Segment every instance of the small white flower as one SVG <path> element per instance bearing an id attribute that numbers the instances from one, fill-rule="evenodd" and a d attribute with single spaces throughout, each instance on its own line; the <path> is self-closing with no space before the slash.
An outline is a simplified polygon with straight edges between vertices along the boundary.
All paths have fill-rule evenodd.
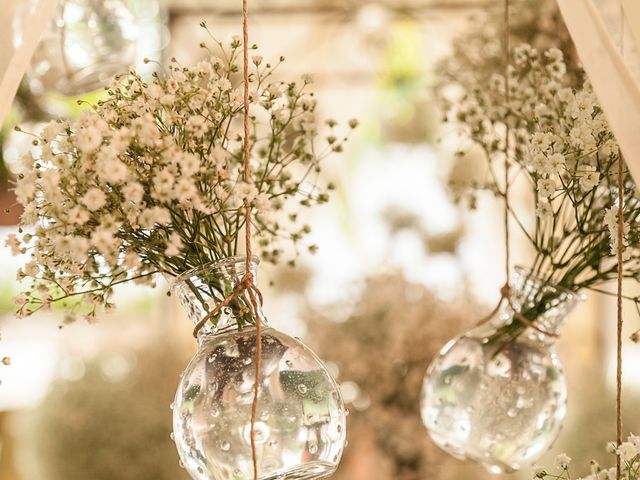
<path id="1" fill-rule="evenodd" d="M 112 256 L 116 248 L 115 238 L 112 231 L 105 229 L 96 229 L 91 235 L 90 243 L 94 247 L 102 254 L 106 256 Z"/>
<path id="2" fill-rule="evenodd" d="M 99 177 L 106 182 L 113 185 L 116 185 L 125 182 L 129 174 L 127 166 L 122 161 L 117 158 L 111 158 L 109 161 L 98 163 L 96 171 Z"/>
<path id="3" fill-rule="evenodd" d="M 185 175 L 190 176 L 196 174 L 200 169 L 200 162 L 199 158 L 195 155 L 190 153 L 186 153 L 181 155 L 178 161 L 181 173 Z"/>
<path id="4" fill-rule="evenodd" d="M 537 58 L 538 54 L 537 50 L 531 46 L 527 44 L 521 44 L 514 49 L 514 57 L 516 65 L 521 65 L 532 60 Z"/>
<path id="5" fill-rule="evenodd" d="M 588 165 L 581 167 L 581 171 L 579 172 L 580 178 L 579 182 L 580 186 L 584 191 L 588 191 L 596 187 L 599 183 L 600 173 L 596 171 L 596 168 Z"/>
<path id="6" fill-rule="evenodd" d="M 170 106 L 175 104 L 176 98 L 174 94 L 166 94 L 159 98 L 160 103 L 164 106 Z"/>
<path id="7" fill-rule="evenodd" d="M 173 193 L 173 198 L 177 200 L 182 204 L 185 204 L 189 201 L 194 199 L 197 195 L 198 191 L 192 180 L 188 178 L 183 178 L 176 184 Z"/>
<path id="8" fill-rule="evenodd" d="M 80 130 L 76 135 L 75 140 L 78 147 L 81 152 L 85 153 L 89 153 L 95 151 L 101 144 L 103 139 L 102 135 L 99 130 L 95 127 L 88 127 Z"/>
<path id="9" fill-rule="evenodd" d="M 258 210 L 258 211 L 265 212 L 270 210 L 271 206 L 271 202 L 267 193 L 263 192 L 257 195 L 255 201 L 255 205 Z"/>
<path id="10" fill-rule="evenodd" d="M 158 225 L 167 225 L 171 223 L 171 216 L 169 210 L 165 208 L 161 207 L 153 207 L 143 211 L 139 217 L 139 221 L 140 225 L 144 228 L 150 229 Z"/>
<path id="11" fill-rule="evenodd" d="M 9 234 L 6 239 L 5 241 L 5 245 L 11 249 L 12 256 L 13 255 L 18 255 L 22 253 L 21 243 L 20 241 L 15 234 Z"/>
<path id="12" fill-rule="evenodd" d="M 256 187 L 253 183 L 241 182 L 237 187 L 237 192 L 239 197 L 242 201 L 246 201 L 247 203 L 251 203 L 255 200 L 257 195 L 258 195 L 258 191 Z"/>
<path id="13" fill-rule="evenodd" d="M 155 99 L 159 99 L 164 93 L 164 92 L 161 86 L 155 83 L 154 83 L 150 85 L 149 85 L 145 91 L 145 92 L 150 98 Z"/>
<path id="14" fill-rule="evenodd" d="M 550 204 L 551 203 L 549 203 L 545 201 L 540 201 L 536 209 L 536 215 L 542 220 L 544 220 L 549 219 L 553 217 L 553 210 Z"/>
<path id="15" fill-rule="evenodd" d="M 548 164 L 553 173 L 559 173 L 566 164 L 566 160 L 564 155 L 560 153 L 553 153 L 548 158 Z"/>
<path id="16" fill-rule="evenodd" d="M 136 182 L 129 182 L 122 188 L 122 192 L 126 200 L 131 202 L 135 204 L 139 204 L 143 198 L 144 192 L 144 187 L 140 183 Z"/>
<path id="17" fill-rule="evenodd" d="M 85 209 L 79 206 L 76 206 L 69 210 L 68 217 L 69 222 L 76 225 L 83 225 L 89 220 L 90 216 L 89 212 Z"/>
<path id="18" fill-rule="evenodd" d="M 33 199 L 35 195 L 36 191 L 35 173 L 33 171 L 24 174 L 16 180 L 16 185 L 14 190 L 17 199 L 20 204 L 26 207 Z"/>
<path id="19" fill-rule="evenodd" d="M 95 187 L 91 187 L 85 194 L 82 198 L 82 200 L 87 209 L 94 211 L 98 210 L 103 207 L 106 203 L 106 194 L 101 190 Z"/>
<path id="20" fill-rule="evenodd" d="M 638 450 L 634 444 L 634 443 L 628 441 L 623 443 L 618 447 L 617 452 L 623 461 L 629 462 L 635 458 L 638 454 Z"/>
<path id="21" fill-rule="evenodd" d="M 551 196 L 556 190 L 556 185 L 554 180 L 550 179 L 539 179 L 537 182 L 538 195 L 542 198 L 547 198 Z"/>
<path id="22" fill-rule="evenodd" d="M 165 193 L 171 190 L 175 182 L 175 178 L 173 174 L 169 170 L 165 169 L 155 176 L 153 180 L 153 186 L 155 191 L 161 193 Z"/>
<path id="23" fill-rule="evenodd" d="M 550 133 L 535 132 L 531 138 L 530 144 L 532 149 L 536 152 L 546 152 L 550 147 L 553 141 L 553 137 Z"/>
<path id="24" fill-rule="evenodd" d="M 49 122 L 42 130 L 41 134 L 41 138 L 46 142 L 50 142 L 56 138 L 56 137 L 64 132 L 65 126 L 63 123 L 54 120 Z"/>

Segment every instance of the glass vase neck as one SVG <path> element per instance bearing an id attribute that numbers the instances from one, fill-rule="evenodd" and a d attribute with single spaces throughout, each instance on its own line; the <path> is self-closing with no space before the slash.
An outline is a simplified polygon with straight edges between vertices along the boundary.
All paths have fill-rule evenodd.
<path id="1" fill-rule="evenodd" d="M 527 269 L 520 267 L 516 267 L 512 275 L 510 284 L 511 288 L 510 301 L 505 303 L 500 312 L 497 322 L 503 325 L 520 323 L 521 328 L 534 336 L 547 341 L 553 341 L 565 319 L 580 301 L 584 300 L 585 295 L 564 289 L 546 281 Z M 548 332 L 548 336 L 541 332 Z M 522 316 L 526 320 L 521 320 Z"/>
<path id="2" fill-rule="evenodd" d="M 206 264 L 200 267 L 187 271 L 175 278 L 171 286 L 171 293 L 177 297 L 187 313 L 194 326 L 200 322 L 217 308 L 220 309 L 202 327 L 198 333 L 198 340 L 202 341 L 205 337 L 223 333 L 233 330 L 243 330 L 255 327 L 256 321 L 260 321 L 263 326 L 267 325 L 258 299 L 255 310 L 249 294 L 246 290 L 237 291 L 235 297 L 225 305 L 221 306 L 222 302 L 234 292 L 245 276 L 246 272 L 246 256 L 235 256 Z M 254 283 L 257 287 L 257 267 L 260 260 L 254 256 L 250 260 L 250 270 L 253 276 Z"/>

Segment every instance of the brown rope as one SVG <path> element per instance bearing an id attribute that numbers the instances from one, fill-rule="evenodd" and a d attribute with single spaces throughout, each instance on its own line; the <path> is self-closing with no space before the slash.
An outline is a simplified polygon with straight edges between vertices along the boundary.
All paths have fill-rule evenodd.
<path id="1" fill-rule="evenodd" d="M 617 329 L 616 333 L 617 355 L 616 388 L 616 443 L 619 448 L 622 443 L 622 351 L 623 307 L 622 303 L 623 295 L 622 289 L 623 277 L 624 208 L 624 172 L 623 174 L 624 160 L 621 150 L 619 148 L 619 154 L 617 175 L 618 183 L 618 227 L 617 238 L 618 242 L 617 257 Z M 621 53 L 624 58 L 624 11 L 622 3 L 620 5 L 620 45 Z M 616 456 L 616 476 L 617 480 L 621 480 L 621 459 L 619 453 Z"/>
<path id="2" fill-rule="evenodd" d="M 616 441 L 618 448 L 622 442 L 622 414 L 621 410 L 622 404 L 622 342 L 623 314 L 622 299 L 623 259 L 624 223 L 623 210 L 624 194 L 623 161 L 622 153 L 619 151 L 618 170 L 618 227 L 617 238 L 618 242 L 617 257 L 617 360 L 616 385 Z M 616 457 L 616 465 L 617 479 L 620 480 L 621 476 L 621 459 L 619 453 Z"/>
<path id="3" fill-rule="evenodd" d="M 502 289 L 508 294 L 510 290 L 509 280 L 510 274 L 510 243 L 509 220 L 509 212 L 510 208 L 509 199 L 509 192 L 510 188 L 509 179 L 509 143 L 510 129 L 508 119 L 508 112 L 510 100 L 509 83 L 510 47 L 510 7 L 509 0 L 505 0 L 504 5 L 504 55 L 505 99 L 506 110 L 505 117 L 505 144 L 504 153 L 505 157 L 504 162 L 504 196 L 505 200 L 504 219 L 505 245 L 505 285 Z"/>
<path id="4" fill-rule="evenodd" d="M 251 204 L 245 200 L 244 208 L 245 218 L 245 250 L 246 254 L 245 273 L 240 282 L 236 285 L 231 293 L 200 321 L 196 325 L 193 332 L 195 337 L 210 319 L 220 314 L 223 309 L 244 292 L 248 295 L 255 316 L 256 334 L 255 377 L 253 389 L 254 393 L 251 412 L 250 435 L 254 480 L 258 480 L 259 475 L 258 471 L 257 452 L 255 438 L 255 426 L 257 415 L 258 401 L 261 379 L 262 335 L 262 327 L 258 304 L 263 304 L 263 296 L 255 284 L 255 280 L 251 268 L 252 251 L 251 244 Z M 248 0 L 243 0 L 242 7 L 243 47 L 243 73 L 244 77 L 243 94 L 244 107 L 243 112 L 244 136 L 244 180 L 249 183 L 251 178 L 250 163 L 250 136 L 249 113 L 249 69 Z"/>
<path id="5" fill-rule="evenodd" d="M 256 352 L 255 365 L 254 396 L 252 404 L 250 434 L 254 480 L 258 480 L 259 475 L 258 471 L 257 452 L 255 440 L 255 426 L 257 414 L 258 400 L 261 378 L 262 330 L 261 319 L 259 318 L 256 294 L 262 304 L 262 297 L 254 282 L 253 276 L 251 272 L 251 205 L 245 199 L 245 239 L 246 265 L 245 269 L 249 285 L 247 290 L 256 318 Z M 248 0 L 243 0 L 242 9 L 243 37 L 243 64 L 244 86 L 243 92 L 244 108 L 244 174 L 246 183 L 250 181 L 250 141 L 249 118 L 249 46 L 248 23 Z"/>

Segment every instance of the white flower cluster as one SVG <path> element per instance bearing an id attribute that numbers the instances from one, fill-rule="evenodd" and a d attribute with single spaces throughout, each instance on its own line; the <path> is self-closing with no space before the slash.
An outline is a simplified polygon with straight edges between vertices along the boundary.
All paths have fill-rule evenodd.
<path id="1" fill-rule="evenodd" d="M 474 188 L 487 189 L 501 196 L 504 192 L 501 177 L 495 169 L 503 167 L 506 123 L 509 127 L 509 160 L 513 167 L 512 178 L 525 178 L 531 189 L 536 215 L 535 227 L 527 230 L 528 219 L 517 222 L 530 240 L 540 259 L 538 269 L 549 269 L 543 273 L 565 288 L 576 291 L 615 277 L 615 256 L 618 248 L 616 215 L 618 190 L 623 187 L 625 209 L 624 254 L 625 268 L 629 275 L 640 270 L 640 258 L 637 222 L 640 214 L 640 203 L 633 180 L 625 167 L 622 186 L 618 182 L 619 149 L 589 82 L 583 72 L 572 71 L 571 82 L 560 50 L 553 48 L 541 53 L 529 45 L 524 44 L 514 48 L 513 61 L 508 70 L 508 82 L 497 72 L 487 83 L 475 86 L 452 111 L 465 136 L 484 153 L 488 163 L 488 177 Z M 585 284 L 575 280 L 588 278 Z M 507 103 L 505 88 L 509 87 Z M 572 81 L 577 77 L 585 80 Z"/>
<path id="2" fill-rule="evenodd" d="M 235 83 L 240 42 L 234 39 L 229 51 L 220 44 L 220 56 L 211 55 L 193 68 L 182 67 L 173 59 L 164 77 L 156 74 L 151 82 L 144 81 L 135 70 L 115 78 L 108 89 L 108 98 L 87 111 L 75 122 L 52 121 L 36 139 L 37 152 L 24 155 L 24 168 L 15 185 L 16 196 L 24 208 L 21 233 L 6 240 L 15 254 L 29 254 L 31 259 L 18 273 L 18 279 L 31 278 L 27 292 L 16 299 L 19 315 L 27 315 L 40 308 L 48 308 L 52 302 L 80 296 L 93 316 L 98 305 L 111 306 L 108 300 L 113 285 L 127 281 L 151 282 L 156 271 L 172 275 L 237 253 L 240 235 L 244 228 L 243 205 L 254 206 L 254 221 L 262 256 L 269 261 L 277 261 L 282 255 L 281 240 L 297 243 L 310 229 L 296 223 L 296 212 L 284 208 L 306 206 L 327 201 L 325 190 L 312 183 L 320 170 L 320 160 L 328 153 L 342 150 L 342 142 L 331 133 L 336 123 L 330 120 L 324 152 L 316 153 L 315 98 L 308 90 L 308 79 L 292 84 L 270 80 L 275 67 L 254 56 L 250 79 L 252 177 L 243 177 L 243 86 Z"/>
<path id="3" fill-rule="evenodd" d="M 622 443 L 618 446 L 612 442 L 607 445 L 607 451 L 620 457 L 621 469 L 621 474 L 620 478 L 623 480 L 640 480 L 640 437 L 635 435 L 631 434 L 626 441 Z M 560 454 L 556 459 L 555 464 L 555 468 L 559 472 L 554 474 L 541 467 L 534 467 L 532 480 L 541 479 L 554 480 L 558 479 L 569 480 L 573 478 L 570 474 L 569 469 L 571 458 L 564 454 Z M 592 461 L 590 467 L 590 474 L 582 477 L 576 478 L 576 480 L 617 480 L 617 467 L 605 468 L 601 467 L 597 462 Z"/>
<path id="4" fill-rule="evenodd" d="M 491 80 L 489 89 L 477 89 L 458 106 L 457 116 L 469 129 L 470 136 L 493 156 L 503 148 L 496 124 L 502 124 L 506 115 L 514 133 L 516 159 L 531 177 L 537 193 L 537 215 L 543 220 L 552 218 L 559 205 L 553 206 L 567 191 L 580 197 L 589 194 L 601 183 L 601 172 L 610 170 L 612 158 L 617 156 L 618 148 L 589 83 L 585 82 L 580 89 L 574 90 L 563 85 L 566 69 L 562 52 L 555 48 L 549 49 L 542 56 L 534 47 L 524 44 L 517 47 L 514 52 L 514 64 L 509 70 L 509 104 L 505 106 L 505 78 L 496 73 Z"/>

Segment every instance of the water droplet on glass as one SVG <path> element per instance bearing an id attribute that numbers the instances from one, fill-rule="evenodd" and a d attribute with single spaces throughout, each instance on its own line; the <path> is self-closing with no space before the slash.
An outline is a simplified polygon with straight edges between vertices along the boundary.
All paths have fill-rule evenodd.
<path id="1" fill-rule="evenodd" d="M 311 443 L 308 448 L 309 452 L 309 453 L 313 454 L 317 453 L 318 449 L 318 445 L 315 443 Z"/>
<path id="2" fill-rule="evenodd" d="M 246 365 L 250 365 L 252 363 L 252 359 L 253 358 L 247 357 L 243 359 L 243 363 Z"/>
<path id="3" fill-rule="evenodd" d="M 343 428 L 342 425 L 338 425 L 337 428 L 337 430 L 339 433 L 342 432 Z"/>
<path id="4" fill-rule="evenodd" d="M 175 441 L 175 436 L 173 432 L 171 432 L 170 435 L 170 439 L 173 441 Z"/>
<path id="5" fill-rule="evenodd" d="M 516 417 L 517 413 L 517 410 L 515 408 L 511 408 L 507 410 L 507 415 L 512 418 Z"/>
<path id="6" fill-rule="evenodd" d="M 445 385 L 450 385 L 452 381 L 452 379 L 450 375 L 446 375 L 448 376 L 445 376 L 444 380 L 443 380 Z"/>
<path id="7" fill-rule="evenodd" d="M 294 365 L 292 361 L 290 360 L 286 360 L 285 363 L 288 368 L 293 368 Z"/>
<path id="8" fill-rule="evenodd" d="M 307 386 L 303 384 L 299 384 L 298 387 L 297 386 L 299 392 L 304 395 L 305 394 L 306 394 L 308 390 Z"/>
<path id="9" fill-rule="evenodd" d="M 175 408 L 175 402 L 172 402 L 169 407 L 171 411 L 172 410 Z"/>
<path id="10" fill-rule="evenodd" d="M 224 442 L 221 442 L 220 447 L 223 451 L 229 451 L 230 447 L 230 443 L 226 441 L 222 441 Z"/>
<path id="11" fill-rule="evenodd" d="M 186 468 L 185 467 L 184 463 L 181 461 L 179 461 L 179 467 L 182 469 Z"/>
<path id="12" fill-rule="evenodd" d="M 270 440 L 268 443 L 268 445 L 269 447 L 274 449 L 277 448 L 278 444 L 278 441 L 276 440 Z"/>

